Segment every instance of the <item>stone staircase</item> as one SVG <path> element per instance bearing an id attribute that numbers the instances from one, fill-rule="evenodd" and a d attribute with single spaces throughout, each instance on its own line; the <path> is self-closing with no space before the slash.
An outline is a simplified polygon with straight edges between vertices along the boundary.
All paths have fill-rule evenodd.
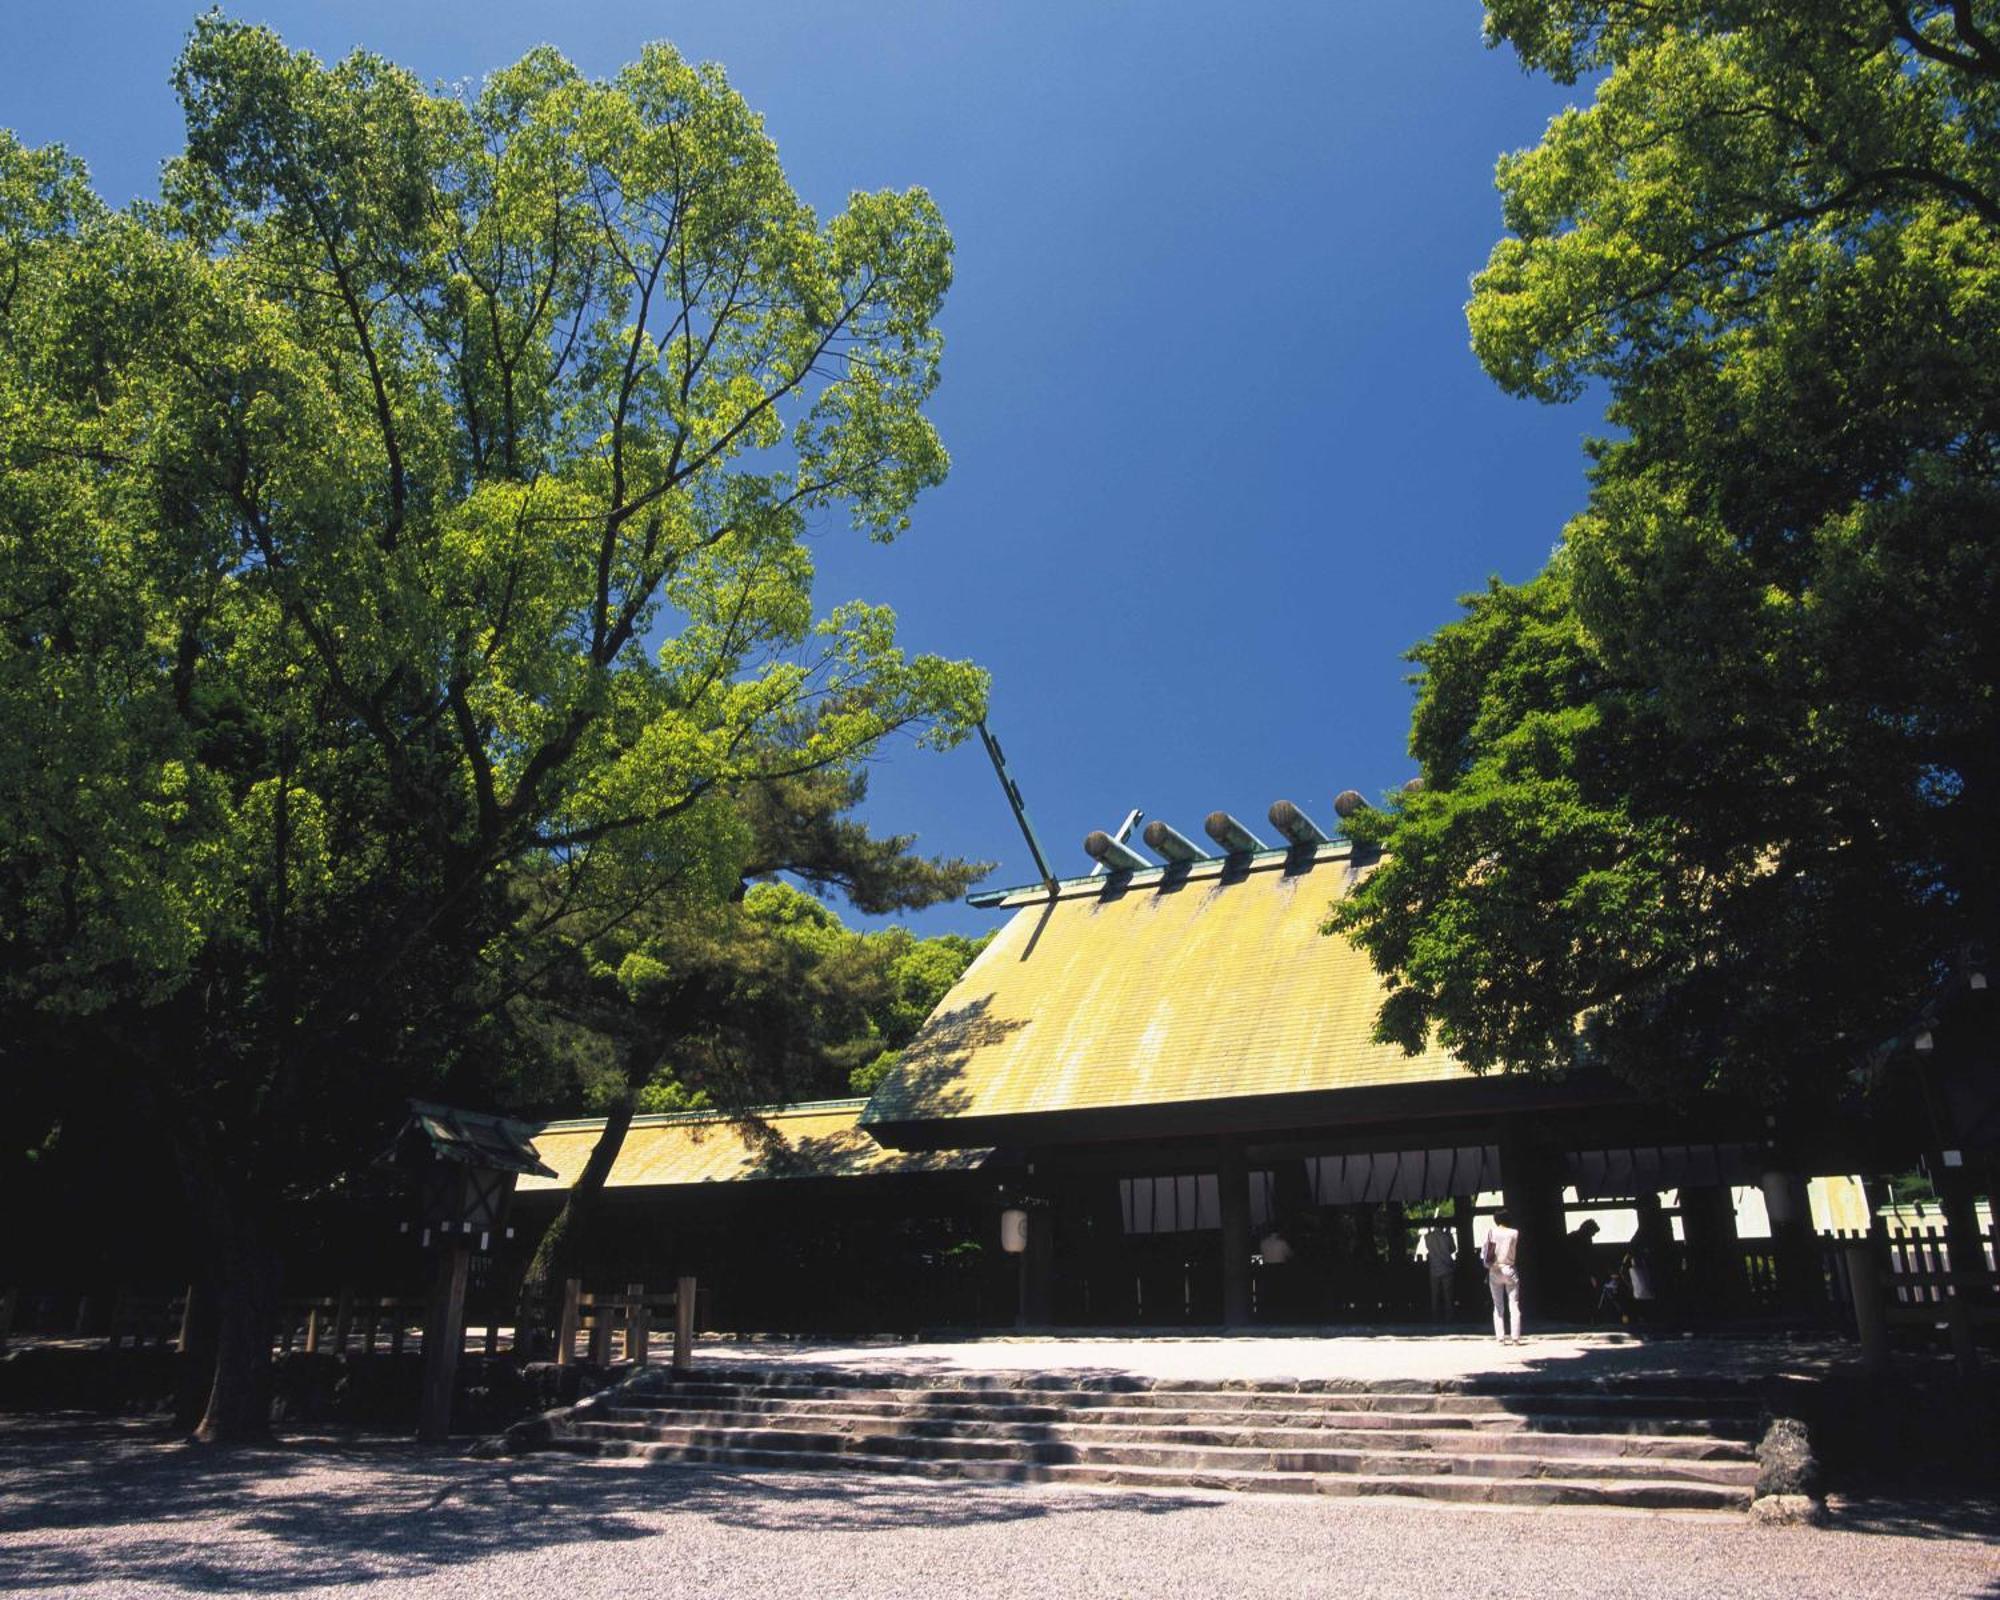
<path id="1" fill-rule="evenodd" d="M 1755 1391 L 1728 1379 L 1626 1381 L 1619 1384 L 1499 1377 L 1424 1383 L 1219 1385 L 1124 1378 L 1107 1381 L 1068 1376 L 977 1375 L 944 1380 L 911 1376 L 716 1367 L 681 1376 L 651 1368 L 576 1407 L 560 1447 L 582 1453 L 688 1463 L 899 1473 L 993 1481 L 1345 1495 L 1397 1495 L 1497 1505 L 1583 1505 L 1741 1511 L 1751 1502 L 1760 1407 Z"/>

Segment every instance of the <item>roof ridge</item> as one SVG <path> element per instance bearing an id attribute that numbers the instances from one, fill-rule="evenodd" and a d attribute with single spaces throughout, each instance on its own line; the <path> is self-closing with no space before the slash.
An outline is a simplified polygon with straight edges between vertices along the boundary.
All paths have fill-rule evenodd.
<path id="1" fill-rule="evenodd" d="M 813 1101 L 761 1105 L 733 1110 L 709 1107 L 677 1112 L 636 1114 L 630 1124 L 635 1127 L 741 1122 L 753 1118 L 765 1120 L 859 1110 L 868 1104 L 868 1096 Z M 604 1115 L 528 1123 L 539 1133 L 579 1131 L 604 1125 L 608 1119 Z"/>
<path id="2" fill-rule="evenodd" d="M 1316 845 L 1273 848 L 1247 854 L 1210 856 L 1193 862 L 1167 862 L 1125 872 L 1098 873 L 1059 879 L 1055 887 L 1056 899 L 1080 898 L 1089 895 L 1216 879 L 1225 886 L 1249 875 L 1296 863 L 1315 866 L 1325 862 L 1351 859 L 1355 853 L 1354 841 L 1343 835 Z M 976 891 L 965 898 L 971 907 L 1011 909 L 1049 900 L 1048 886 L 1036 883 L 1009 888 Z"/>

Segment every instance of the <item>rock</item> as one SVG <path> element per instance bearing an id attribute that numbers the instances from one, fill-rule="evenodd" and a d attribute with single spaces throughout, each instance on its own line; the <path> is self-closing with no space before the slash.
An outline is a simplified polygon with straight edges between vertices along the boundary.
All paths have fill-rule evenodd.
<path id="1" fill-rule="evenodd" d="M 1755 1498 L 1802 1496 L 1817 1499 L 1823 1496 L 1820 1466 L 1804 1423 L 1795 1418 L 1777 1417 L 1771 1421 L 1755 1451 L 1761 1468 L 1753 1491 Z"/>
<path id="2" fill-rule="evenodd" d="M 1799 1494 L 1777 1494 L 1754 1499 L 1751 1508 L 1752 1521 L 1762 1525 L 1777 1526 L 1824 1526 L 1829 1519 L 1824 1501 L 1811 1496 Z"/>
<path id="3" fill-rule="evenodd" d="M 576 1435 L 568 1408 L 551 1411 L 513 1424 L 502 1433 L 479 1439 L 466 1453 L 481 1460 L 551 1449 Z"/>

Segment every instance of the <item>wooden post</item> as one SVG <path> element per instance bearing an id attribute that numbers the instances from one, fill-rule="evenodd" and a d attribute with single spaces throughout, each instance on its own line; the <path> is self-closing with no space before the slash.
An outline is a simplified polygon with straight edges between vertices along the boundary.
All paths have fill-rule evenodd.
<path id="1" fill-rule="evenodd" d="M 449 1436 L 456 1367 L 463 1339 L 464 1303 L 471 1253 L 469 1240 L 454 1240 L 441 1245 L 434 1294 L 424 1330 L 422 1397 L 418 1438 L 426 1442 L 441 1442 Z"/>
<path id="2" fill-rule="evenodd" d="M 1887 1329 L 1876 1257 L 1876 1245 L 1873 1239 L 1864 1237 L 1844 1243 L 1844 1249 L 1858 1337 L 1865 1371 L 1878 1374 L 1885 1370 L 1888 1357 Z"/>
<path id="3" fill-rule="evenodd" d="M 1562 1266 L 1566 1249 L 1566 1221 L 1562 1198 L 1563 1183 L 1559 1153 L 1543 1142 L 1543 1128 L 1524 1116 L 1511 1114 L 1503 1120 L 1498 1136 L 1503 1203 L 1520 1235 L 1517 1248 L 1523 1320 L 1532 1321 L 1559 1315 Z M 1664 1280 L 1669 1263 L 1657 1261 L 1654 1274 Z M 1664 1281 L 1656 1292 L 1665 1293 Z"/>
<path id="4" fill-rule="evenodd" d="M 674 1371 L 682 1373 L 690 1371 L 692 1366 L 692 1342 L 694 1330 L 697 1283 L 693 1276 L 678 1277 L 675 1301 L 674 1338 L 672 1364 Z"/>
<path id="5" fill-rule="evenodd" d="M 1226 1329 L 1241 1329 L 1250 1323 L 1250 1199 L 1248 1169 L 1242 1145 L 1235 1139 L 1223 1140 L 1218 1159 L 1218 1179 L 1222 1282 L 1222 1320 Z"/>
<path id="6" fill-rule="evenodd" d="M 639 1365 L 648 1364 L 648 1331 L 644 1284 L 635 1282 L 626 1286 L 627 1312 L 623 1352 L 625 1359 Z"/>
<path id="7" fill-rule="evenodd" d="M 182 1310 L 174 1343 L 175 1352 L 184 1356 L 189 1353 L 192 1339 L 197 1289 L 194 1284 L 189 1284 L 182 1301 Z"/>
<path id="8" fill-rule="evenodd" d="M 1943 1245 L 1938 1254 L 1938 1265 L 1942 1268 L 1948 1263 L 1946 1319 L 1949 1339 L 1960 1375 L 1969 1380 L 1979 1371 L 1980 1359 L 1971 1312 L 1972 1297 L 1983 1273 L 1976 1272 L 1967 1257 L 1972 1254 L 1977 1261 L 1978 1237 L 1976 1230 L 1954 1231 L 1947 1223 Z M 1983 1259 L 1977 1263 L 1983 1270 Z"/>
<path id="9" fill-rule="evenodd" d="M 353 1329 L 355 1309 L 354 1293 L 351 1284 L 343 1284 L 339 1291 L 335 1312 L 334 1341 L 335 1353 L 345 1358 Z"/>
<path id="10" fill-rule="evenodd" d="M 323 1303 L 316 1299 L 308 1304 L 304 1349 L 307 1355 L 319 1354 L 321 1344 L 323 1321 Z"/>
<path id="11" fill-rule="evenodd" d="M 613 1328 L 615 1317 L 615 1298 L 607 1296 L 591 1296 L 590 1301 L 592 1312 L 588 1344 L 589 1360 L 600 1368 L 610 1365 Z"/>
<path id="12" fill-rule="evenodd" d="M 581 1279 L 572 1278 L 565 1280 L 557 1334 L 556 1357 L 558 1365 L 574 1364 L 574 1347 L 579 1321 L 581 1293 Z"/>
<path id="13" fill-rule="evenodd" d="M 1453 1196 L 1453 1227 L 1456 1234 L 1456 1249 L 1452 1287 L 1452 1312 L 1454 1316 L 1470 1300 L 1475 1307 L 1484 1294 L 1475 1227 L 1476 1195 Z"/>

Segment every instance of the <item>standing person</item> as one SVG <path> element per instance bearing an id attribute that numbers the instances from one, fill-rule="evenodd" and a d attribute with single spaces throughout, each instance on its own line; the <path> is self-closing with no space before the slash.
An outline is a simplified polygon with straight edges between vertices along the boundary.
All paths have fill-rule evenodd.
<path id="1" fill-rule="evenodd" d="M 1456 1241 L 1454 1231 L 1447 1221 L 1440 1217 L 1433 1220 L 1423 1239 L 1429 1274 L 1431 1315 L 1434 1321 L 1451 1320 L 1454 1314 L 1453 1272 L 1455 1267 Z"/>
<path id="2" fill-rule="evenodd" d="M 1631 1295 L 1633 1320 L 1649 1326 L 1656 1320 L 1659 1302 L 1663 1299 L 1672 1244 L 1672 1231 L 1657 1194 L 1643 1194 L 1636 1201 L 1637 1226 L 1629 1248 L 1627 1275 Z"/>
<path id="3" fill-rule="evenodd" d="M 1599 1286 L 1594 1257 L 1595 1240 L 1601 1225 L 1593 1218 L 1587 1218 L 1565 1239 L 1568 1256 L 1564 1299 L 1567 1313 L 1582 1321 L 1594 1316 L 1599 1299 Z"/>
<path id="4" fill-rule="evenodd" d="M 1508 1211 L 1504 1209 L 1497 1213 L 1482 1250 L 1494 1311 L 1495 1338 L 1504 1343 L 1519 1343 L 1522 1335 L 1520 1284 L 1518 1268 L 1519 1234 Z M 1510 1310 L 1512 1333 L 1508 1329 Z"/>

